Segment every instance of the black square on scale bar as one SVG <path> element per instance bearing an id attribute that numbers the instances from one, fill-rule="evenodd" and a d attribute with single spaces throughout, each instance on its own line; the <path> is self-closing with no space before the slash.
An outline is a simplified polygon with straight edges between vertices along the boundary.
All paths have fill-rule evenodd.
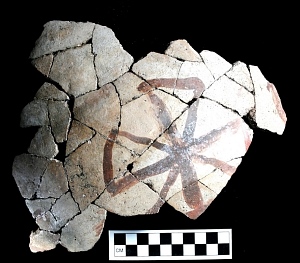
<path id="1" fill-rule="evenodd" d="M 172 245 L 172 256 L 183 256 L 183 245 L 179 244 L 176 244 Z"/>
<path id="2" fill-rule="evenodd" d="M 149 244 L 148 237 L 148 233 L 137 233 L 137 244 L 140 245 L 147 245 Z"/>
<path id="3" fill-rule="evenodd" d="M 216 232 L 207 232 L 206 235 L 206 243 L 209 244 L 217 244 L 218 242 L 218 233 Z"/>
<path id="4" fill-rule="evenodd" d="M 195 242 L 195 237 L 194 233 L 183 233 L 183 244 L 194 244 Z"/>
<path id="5" fill-rule="evenodd" d="M 160 244 L 171 244 L 171 233 L 160 233 Z"/>
<path id="6" fill-rule="evenodd" d="M 135 245 L 126 245 L 126 256 L 137 256 L 137 246 Z"/>
<path id="7" fill-rule="evenodd" d="M 228 255 L 230 254 L 230 250 L 229 245 L 228 243 L 223 243 L 225 244 L 218 244 L 218 255 Z"/>
<path id="8" fill-rule="evenodd" d="M 125 245 L 126 243 L 126 234 L 124 233 L 115 233 L 114 236 L 114 244 L 117 245 Z"/>
<path id="9" fill-rule="evenodd" d="M 205 255 L 207 254 L 206 245 L 207 244 L 196 244 L 195 247 L 195 255 L 200 256 Z"/>
<path id="10" fill-rule="evenodd" d="M 149 245 L 149 256 L 160 256 L 160 245 Z"/>

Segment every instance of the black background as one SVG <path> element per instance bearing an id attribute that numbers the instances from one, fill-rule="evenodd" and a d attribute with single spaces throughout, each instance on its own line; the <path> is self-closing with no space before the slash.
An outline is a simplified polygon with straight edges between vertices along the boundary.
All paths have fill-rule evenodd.
<path id="1" fill-rule="evenodd" d="M 49 2 L 41 2 L 36 5 L 10 3 L 11 7 L 2 9 L 2 34 L 2 77 L 5 81 L 1 84 L 2 104 L 2 143 L 4 156 L 1 161 L 4 171 L 2 175 L 2 205 L 1 218 L 5 221 L 2 225 L 2 239 L 1 256 L 6 253 L 10 259 L 32 260 L 32 262 L 49 259 L 54 259 L 59 262 L 59 256 L 69 260 L 76 259 L 92 260 L 96 262 L 108 262 L 108 230 L 159 229 L 202 229 L 231 228 L 233 237 L 233 260 L 254 259 L 260 258 L 271 259 L 291 253 L 285 244 L 293 242 L 288 239 L 293 215 L 287 204 L 294 198 L 291 190 L 296 173 L 292 169 L 290 147 L 298 143 L 291 143 L 290 126 L 292 119 L 291 101 L 295 87 L 294 75 L 291 74 L 292 64 L 297 55 L 293 45 L 295 44 L 296 20 L 293 14 L 294 6 L 269 6 L 255 5 L 250 1 L 237 5 L 219 4 L 212 1 L 210 5 L 197 1 L 170 2 L 162 6 L 163 1 L 156 3 L 149 1 L 112 1 L 74 2 L 66 6 Z M 163 53 L 171 41 L 185 38 L 198 53 L 205 49 L 215 52 L 231 63 L 238 61 L 258 66 L 266 78 L 276 86 L 288 119 L 285 133 L 280 136 L 267 131 L 255 130 L 253 142 L 237 171 L 224 189 L 206 211 L 196 220 L 191 220 L 165 203 L 157 215 L 123 217 L 108 213 L 103 233 L 100 239 L 89 252 L 71 253 L 59 245 L 53 250 L 41 253 L 31 253 L 29 249 L 29 236 L 37 227 L 20 194 L 11 174 L 11 169 L 14 156 L 26 152 L 35 130 L 19 128 L 20 114 L 23 107 L 32 100 L 37 90 L 45 80 L 31 65 L 28 58 L 36 40 L 40 36 L 44 24 L 51 20 L 66 20 L 80 22 L 88 21 L 109 27 L 113 30 L 125 50 L 129 52 L 136 62 L 151 51 Z"/>

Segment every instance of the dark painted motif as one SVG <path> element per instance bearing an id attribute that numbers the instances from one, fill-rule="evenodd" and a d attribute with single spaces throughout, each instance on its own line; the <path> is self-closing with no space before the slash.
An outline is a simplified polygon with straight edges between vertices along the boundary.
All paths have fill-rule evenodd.
<path id="1" fill-rule="evenodd" d="M 202 194 L 198 184 L 198 177 L 192 160 L 196 158 L 198 162 L 212 165 L 216 168 L 220 169 L 225 173 L 231 175 L 235 172 L 236 168 L 223 161 L 213 158 L 206 157 L 200 153 L 220 139 L 224 130 L 230 128 L 234 134 L 240 125 L 240 120 L 233 121 L 218 129 L 213 129 L 208 133 L 198 138 L 194 138 L 194 134 L 197 123 L 197 110 L 199 102 L 198 98 L 200 97 L 205 88 L 203 82 L 198 78 L 187 78 L 183 79 L 155 79 L 144 82 L 138 86 L 138 90 L 147 93 L 154 108 L 154 112 L 160 112 L 156 115 L 161 125 L 165 128 L 164 137 L 168 143 L 161 143 L 157 140 L 152 143 L 151 146 L 168 154 L 167 156 L 153 164 L 136 171 L 129 175 L 115 181 L 113 172 L 112 155 L 114 143 L 117 136 L 123 136 L 135 143 L 149 145 L 152 139 L 145 137 L 140 137 L 125 131 L 120 131 L 112 130 L 104 148 L 103 167 L 104 180 L 107 185 L 107 189 L 113 196 L 122 192 L 131 187 L 141 180 L 169 171 L 168 176 L 159 194 L 161 198 L 148 213 L 156 213 L 164 202 L 169 190 L 175 182 L 178 176 L 181 176 L 183 196 L 186 203 L 192 210 L 186 214 L 189 218 L 196 219 L 199 215 L 203 213 L 207 206 L 203 202 Z M 174 122 L 169 128 L 168 125 L 172 122 L 170 113 L 166 105 L 153 91 L 156 87 L 161 87 L 173 89 L 179 89 L 192 90 L 194 94 L 194 98 L 191 102 L 188 111 L 183 133 L 179 132 Z"/>

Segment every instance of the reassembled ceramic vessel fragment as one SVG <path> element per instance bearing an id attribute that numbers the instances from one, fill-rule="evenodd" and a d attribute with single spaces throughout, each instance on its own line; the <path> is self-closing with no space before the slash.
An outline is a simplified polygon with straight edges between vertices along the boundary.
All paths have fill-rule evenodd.
<path id="1" fill-rule="evenodd" d="M 167 203 L 191 219 L 198 218 L 223 189 L 240 164 L 252 141 L 253 129 L 243 120 L 249 117 L 255 126 L 279 134 L 283 133 L 287 119 L 274 85 L 265 78 L 257 66 L 248 66 L 242 62 L 231 64 L 214 52 L 206 50 L 197 53 L 185 40 L 172 41 L 163 55 L 152 51 L 136 63 L 130 54 L 124 50 L 111 29 L 97 24 L 60 21 L 49 21 L 43 31 L 30 55 L 31 62 L 45 77 L 45 82 L 40 88 L 31 102 L 26 105 L 21 114 L 21 127 L 37 126 L 38 130 L 28 147 L 28 152 L 15 157 L 12 174 L 38 227 L 30 236 L 30 249 L 34 252 L 49 250 L 60 244 L 70 251 L 83 251 L 91 249 L 100 237 L 103 229 L 107 211 L 124 216 L 157 213 L 163 204 Z M 65 160 L 57 160 L 61 143 L 65 146 Z"/>

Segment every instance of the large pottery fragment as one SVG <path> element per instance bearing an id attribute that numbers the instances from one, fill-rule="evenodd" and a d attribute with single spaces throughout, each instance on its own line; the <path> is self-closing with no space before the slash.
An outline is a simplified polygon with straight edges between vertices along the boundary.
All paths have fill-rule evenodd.
<path id="1" fill-rule="evenodd" d="M 21 114 L 21 127 L 34 126 L 38 128 L 34 137 L 28 145 L 28 152 L 14 157 L 12 174 L 23 198 L 38 227 L 30 236 L 30 248 L 32 252 L 51 250 L 59 243 L 69 251 L 85 251 L 91 249 L 100 237 L 108 211 L 123 216 L 158 213 L 162 205 L 166 203 L 193 220 L 198 218 L 224 188 L 240 164 L 252 141 L 254 127 L 265 129 L 278 134 L 283 134 L 287 119 L 275 86 L 266 79 L 257 66 L 248 66 L 242 62 L 230 63 L 214 52 L 206 50 L 199 52 L 194 50 L 186 40 L 174 40 L 163 54 L 151 52 L 140 60 L 134 63 L 132 56 L 124 50 L 112 30 L 104 26 L 94 24 L 62 21 L 47 22 L 30 56 L 32 63 L 45 77 L 45 83 L 41 86 L 33 100 L 26 105 Z M 57 158 L 62 144 L 65 148 L 63 160 Z M 256 123 L 251 128 L 248 123 Z M 247 124 L 245 118 L 251 119 Z"/>

